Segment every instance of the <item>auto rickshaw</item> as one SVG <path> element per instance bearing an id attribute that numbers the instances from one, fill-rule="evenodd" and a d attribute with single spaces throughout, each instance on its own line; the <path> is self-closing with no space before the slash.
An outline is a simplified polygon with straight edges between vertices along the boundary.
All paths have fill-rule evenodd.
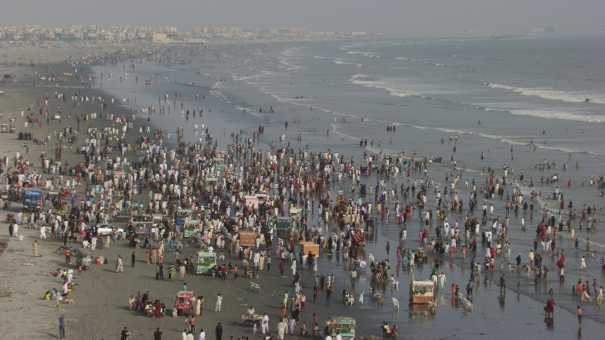
<path id="1" fill-rule="evenodd" d="M 192 314 L 193 310 L 193 301 L 194 293 L 191 291 L 179 291 L 176 296 L 175 305 L 175 310 L 177 311 L 177 315 L 181 316 L 184 315 L 188 315 Z"/>
<path id="2" fill-rule="evenodd" d="M 327 326 L 328 332 L 333 338 L 340 334 L 343 340 L 354 340 L 355 336 L 356 322 L 355 318 L 340 316 L 333 318 L 327 322 Z"/>

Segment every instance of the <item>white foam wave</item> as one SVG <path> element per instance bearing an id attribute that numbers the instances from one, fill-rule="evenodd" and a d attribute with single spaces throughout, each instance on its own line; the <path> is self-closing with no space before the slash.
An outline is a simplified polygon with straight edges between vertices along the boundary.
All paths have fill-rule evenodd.
<path id="1" fill-rule="evenodd" d="M 575 91 L 563 91 L 551 88 L 544 87 L 532 88 L 515 87 L 503 84 L 493 83 L 487 83 L 487 86 L 494 89 L 500 89 L 514 92 L 520 95 L 537 97 L 549 100 L 560 101 L 571 103 L 590 103 L 605 104 L 605 95 L 599 94 Z"/>
<path id="2" fill-rule="evenodd" d="M 411 91 L 407 91 L 402 89 L 394 88 L 389 86 L 383 81 L 372 80 L 372 78 L 366 75 L 362 74 L 355 74 L 349 79 L 352 84 L 363 86 L 368 88 L 372 88 L 381 89 L 387 91 L 391 96 L 402 97 L 409 97 L 416 96 L 423 97 L 417 93 Z"/>
<path id="3" fill-rule="evenodd" d="M 279 61 L 280 67 L 286 71 L 289 72 L 294 72 L 298 71 L 302 69 L 302 66 L 298 65 L 296 65 L 290 62 L 289 59 L 285 58 L 281 58 Z"/>
<path id="4" fill-rule="evenodd" d="M 332 132 L 342 137 L 357 141 L 359 141 L 362 139 L 345 133 L 337 129 L 337 127 L 335 124 L 331 124 L 331 128 Z"/>
<path id="5" fill-rule="evenodd" d="M 446 127 L 418 125 L 405 122 L 396 122 L 367 117 L 348 112 L 341 112 L 337 111 L 317 105 L 313 105 L 313 110 L 318 110 L 342 119 L 346 121 L 350 120 L 364 123 L 385 125 L 386 124 L 409 127 L 419 130 L 437 131 L 451 135 L 472 136 L 501 142 L 509 145 L 526 146 L 531 145 L 530 140 L 535 139 L 527 136 L 509 136 L 489 134 L 465 129 L 455 129 Z M 580 153 L 600 155 L 600 153 L 586 150 L 554 145 L 534 144 L 537 148 L 546 150 L 557 151 L 567 153 Z M 306 107 L 310 106 L 308 102 L 289 98 L 285 98 L 262 87 L 261 92 L 269 95 L 280 102 L 292 105 Z M 351 82 L 364 86 L 377 88 L 381 88 L 382 82 L 373 81 L 371 77 L 361 74 L 356 74 L 351 78 Z M 331 128 L 334 133 L 344 138 L 358 141 L 360 138 L 343 132 L 339 130 L 337 124 L 332 123 Z M 492 109 L 486 106 L 484 110 L 505 111 L 509 111 L 505 109 Z M 251 114 L 256 115 L 252 110 L 248 110 Z"/>
<path id="6" fill-rule="evenodd" d="M 287 57 L 291 57 L 295 55 L 295 52 L 303 48 L 301 47 L 291 47 L 286 49 L 281 52 L 282 55 Z"/>
<path id="7" fill-rule="evenodd" d="M 339 65 L 355 65 L 358 67 L 362 67 L 363 65 L 359 63 L 355 63 L 344 61 L 343 59 L 339 58 L 334 58 L 332 61 L 332 63 Z"/>
<path id="8" fill-rule="evenodd" d="M 371 52 L 355 50 L 350 50 L 352 51 L 347 51 L 347 54 L 354 55 L 361 55 L 368 58 L 373 59 L 379 59 L 382 57 L 379 55 Z"/>
<path id="9" fill-rule="evenodd" d="M 510 110 L 510 114 L 521 116 L 528 116 L 547 119 L 553 119 L 574 121 L 586 123 L 605 123 L 605 115 L 585 114 L 581 114 L 569 112 L 552 111 L 544 110 Z"/>
<path id="10" fill-rule="evenodd" d="M 265 70 L 263 70 L 259 73 L 242 76 L 238 76 L 232 73 L 232 79 L 236 81 L 244 81 L 251 84 L 250 80 L 256 80 L 269 75 L 273 74 L 273 72 Z"/>

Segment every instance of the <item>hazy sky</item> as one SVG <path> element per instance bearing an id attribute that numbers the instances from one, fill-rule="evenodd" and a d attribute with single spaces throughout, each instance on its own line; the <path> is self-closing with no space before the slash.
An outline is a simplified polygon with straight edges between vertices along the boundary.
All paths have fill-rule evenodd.
<path id="1" fill-rule="evenodd" d="M 211 24 L 229 24 L 247 27 L 277 27 L 290 26 L 305 27 L 311 30 L 360 31 L 382 32 L 409 35 L 445 35 L 465 32 L 486 33 L 523 33 L 539 27 L 552 26 L 561 32 L 578 33 L 605 32 L 605 0 L 0 0 L 0 24 L 168 24 L 186 28 L 196 25 Z"/>

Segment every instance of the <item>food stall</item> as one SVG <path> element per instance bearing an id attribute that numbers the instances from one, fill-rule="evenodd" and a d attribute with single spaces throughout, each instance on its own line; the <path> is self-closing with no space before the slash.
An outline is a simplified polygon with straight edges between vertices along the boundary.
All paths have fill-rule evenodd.
<path id="1" fill-rule="evenodd" d="M 186 218 L 183 225 L 183 237 L 186 238 L 190 238 L 195 235 L 196 232 L 200 230 L 199 227 L 201 223 L 201 221 L 197 219 L 190 218 Z"/>
<path id="2" fill-rule="evenodd" d="M 421 312 L 429 312 L 434 315 L 436 311 L 436 303 L 435 286 L 434 282 L 430 280 L 426 280 L 420 281 L 411 279 L 410 284 L 410 313 Z"/>
<path id="3" fill-rule="evenodd" d="M 255 247 L 256 245 L 257 233 L 253 231 L 240 231 L 239 234 L 240 246 L 243 247 Z"/>
<path id="4" fill-rule="evenodd" d="M 217 256 L 215 252 L 210 248 L 207 250 L 202 250 L 197 253 L 197 258 L 195 270 L 196 274 L 206 274 L 211 272 L 217 265 Z"/>
<path id="5" fill-rule="evenodd" d="M 310 254 L 316 257 L 320 256 L 319 251 L 319 244 L 318 244 L 314 242 L 301 242 L 301 246 L 304 254 L 306 255 Z"/>
<path id="6" fill-rule="evenodd" d="M 435 300 L 434 289 L 435 291 L 434 282 L 429 280 L 424 281 L 420 281 L 412 280 L 410 286 L 410 303 L 415 304 L 427 304 L 434 303 Z"/>

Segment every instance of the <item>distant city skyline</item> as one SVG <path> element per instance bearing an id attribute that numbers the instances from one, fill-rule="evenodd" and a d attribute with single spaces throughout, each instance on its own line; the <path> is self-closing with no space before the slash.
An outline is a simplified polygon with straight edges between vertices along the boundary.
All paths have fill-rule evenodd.
<path id="1" fill-rule="evenodd" d="M 173 26 L 149 25 L 0 25 L 0 41 L 11 43 L 26 42 L 50 42 L 54 41 L 71 42 L 103 42 L 114 43 L 139 42 L 168 43 L 203 43 L 212 41 L 235 40 L 243 41 L 264 40 L 318 40 L 367 38 L 372 36 L 364 32 L 311 32 L 301 28 L 282 28 L 266 30 L 250 30 L 235 26 L 208 25 L 204 26 L 198 26 L 190 30 L 180 30 Z"/>
<path id="2" fill-rule="evenodd" d="M 232 25 L 257 28 L 304 27 L 311 31 L 363 31 L 408 36 L 449 36 L 465 34 L 478 35 L 491 35 L 524 34 L 550 26 L 557 32 L 570 34 L 603 33 L 605 18 L 605 0 L 584 0 L 580 2 L 565 0 L 469 0 L 446 1 L 442 0 L 211 0 L 56 0 L 51 1 L 21 0 L 3 4 L 0 13 L 1 24 L 80 25 L 127 25 L 170 25 L 185 29 L 202 25 Z"/>

